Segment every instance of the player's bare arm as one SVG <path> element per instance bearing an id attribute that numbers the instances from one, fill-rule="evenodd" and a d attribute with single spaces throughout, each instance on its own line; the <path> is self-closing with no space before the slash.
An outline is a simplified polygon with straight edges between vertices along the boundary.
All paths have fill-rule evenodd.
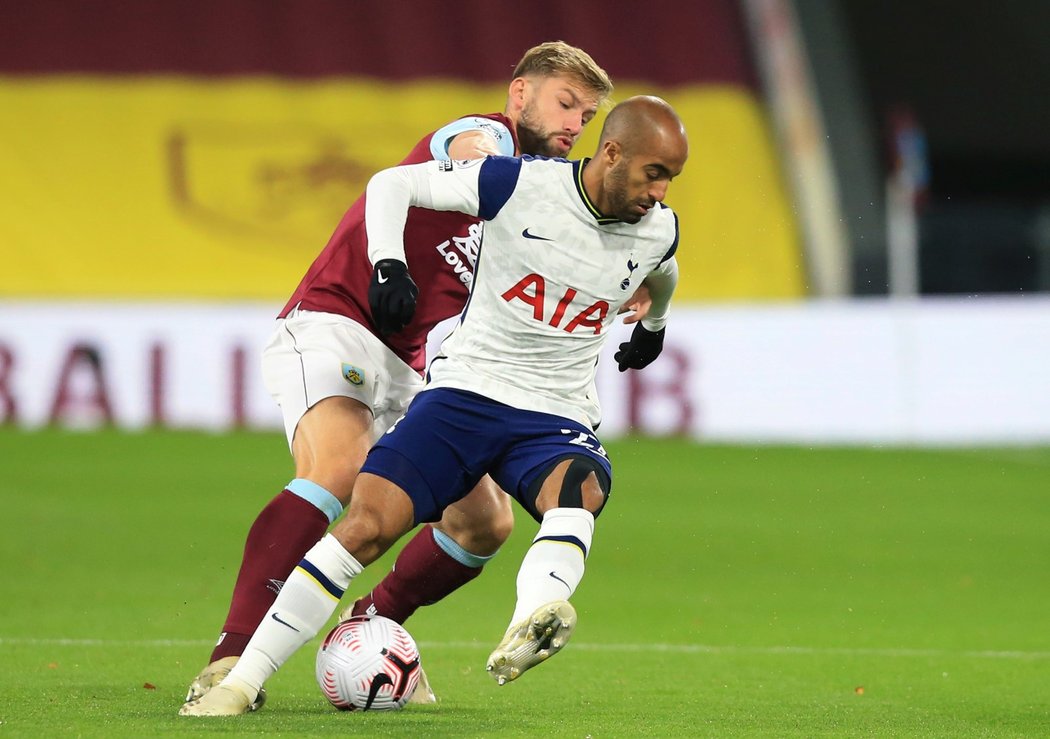
<path id="1" fill-rule="evenodd" d="M 643 281 L 623 306 L 618 311 L 619 314 L 626 314 L 622 320 L 625 325 L 636 323 L 646 317 L 650 310 L 652 302 L 650 291 L 647 283 Z"/>
<path id="2" fill-rule="evenodd" d="M 465 160 L 483 158 L 490 155 L 498 155 L 502 153 L 494 136 L 489 132 L 482 130 L 474 130 L 461 133 L 454 137 L 447 147 L 449 158 L 455 160 Z"/>

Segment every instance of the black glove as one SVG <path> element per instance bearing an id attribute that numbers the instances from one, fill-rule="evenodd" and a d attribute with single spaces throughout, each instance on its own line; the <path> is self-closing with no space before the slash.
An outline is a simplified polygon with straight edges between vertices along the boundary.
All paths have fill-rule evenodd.
<path id="1" fill-rule="evenodd" d="M 619 349 L 614 355 L 614 359 L 618 364 L 619 371 L 623 372 L 629 368 L 634 369 L 641 369 L 647 366 L 658 357 L 662 351 L 665 329 L 654 332 L 646 330 L 639 321 L 635 327 L 629 341 L 620 344 Z"/>
<path id="2" fill-rule="evenodd" d="M 418 289 L 408 272 L 407 264 L 395 259 L 383 259 L 375 264 L 368 295 L 373 321 L 381 334 L 386 335 L 398 332 L 405 328 L 411 320 L 415 312 Z"/>

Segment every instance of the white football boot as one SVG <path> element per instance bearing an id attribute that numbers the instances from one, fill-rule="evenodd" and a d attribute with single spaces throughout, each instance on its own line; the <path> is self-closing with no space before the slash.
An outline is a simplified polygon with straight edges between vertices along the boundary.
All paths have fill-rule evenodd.
<path id="1" fill-rule="evenodd" d="M 420 668 L 419 680 L 417 686 L 408 702 L 411 704 L 433 704 L 437 702 L 437 698 L 431 687 L 425 672 Z"/>
<path id="2" fill-rule="evenodd" d="M 573 633 L 577 619 L 574 607 L 567 601 L 553 601 L 540 607 L 528 618 L 509 628 L 499 646 L 491 653 L 487 663 L 487 670 L 500 685 L 516 679 L 525 671 L 541 663 L 563 648 Z"/>
<path id="3" fill-rule="evenodd" d="M 209 689 L 207 693 L 199 699 L 185 703 L 179 710 L 179 716 L 231 716 L 245 714 L 251 712 L 252 703 L 247 694 L 232 686 L 220 684 Z"/>
<path id="4" fill-rule="evenodd" d="M 190 684 L 185 701 L 186 704 L 200 700 L 211 690 L 220 684 L 229 673 L 239 660 L 239 656 L 228 656 L 215 661 L 203 668 Z M 248 710 L 255 711 L 262 707 L 266 699 L 266 691 L 264 687 L 259 692 L 255 700 L 250 703 Z M 182 714 L 186 715 L 197 715 L 195 714 Z"/>

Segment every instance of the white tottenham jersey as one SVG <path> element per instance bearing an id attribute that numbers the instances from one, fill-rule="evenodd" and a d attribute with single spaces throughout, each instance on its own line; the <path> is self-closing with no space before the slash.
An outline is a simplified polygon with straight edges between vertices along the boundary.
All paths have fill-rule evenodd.
<path id="1" fill-rule="evenodd" d="M 600 421 L 600 408 L 594 387 L 595 370 L 602 345 L 619 309 L 650 272 L 676 270 L 673 257 L 678 241 L 678 221 L 672 210 L 659 203 L 635 225 L 602 216 L 586 197 L 581 177 L 585 162 L 554 159 L 491 157 L 483 160 L 432 162 L 389 169 L 374 178 L 368 188 L 366 220 L 372 262 L 389 257 L 404 261 L 403 230 L 408 206 L 464 212 L 486 220 L 469 299 L 454 330 L 444 341 L 428 372 L 429 386 L 468 390 L 514 407 L 572 418 L 593 428 Z"/>

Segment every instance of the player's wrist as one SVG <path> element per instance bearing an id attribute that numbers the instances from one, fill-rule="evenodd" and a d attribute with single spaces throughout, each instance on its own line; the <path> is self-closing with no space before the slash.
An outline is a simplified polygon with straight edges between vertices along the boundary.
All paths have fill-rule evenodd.
<path id="1" fill-rule="evenodd" d="M 407 274 L 408 270 L 406 262 L 402 259 L 391 257 L 385 257 L 374 262 L 373 267 L 374 271 L 379 271 L 381 270 L 390 276 Z"/>
<path id="2" fill-rule="evenodd" d="M 645 330 L 651 333 L 657 333 L 665 330 L 667 324 L 668 316 L 652 316 L 651 314 L 644 317 L 639 321 L 639 325 Z"/>

